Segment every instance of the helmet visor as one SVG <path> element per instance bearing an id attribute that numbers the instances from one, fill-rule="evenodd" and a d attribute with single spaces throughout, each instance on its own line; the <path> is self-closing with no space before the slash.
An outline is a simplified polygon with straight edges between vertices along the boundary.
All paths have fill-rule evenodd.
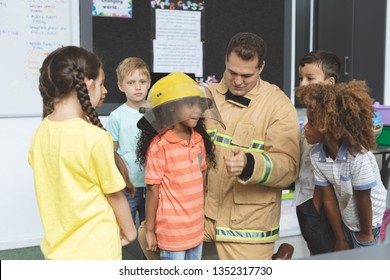
<path id="1" fill-rule="evenodd" d="M 206 118 L 215 120 L 219 122 L 224 126 L 214 100 L 208 88 L 204 87 L 200 87 L 201 89 L 200 93 L 197 95 L 186 96 L 184 93 L 183 96 L 167 102 L 152 108 L 151 104 L 147 101 L 144 107 L 140 108 L 140 112 L 143 112 L 145 118 L 158 133 L 162 133 L 171 128 L 175 125 L 184 121 L 193 119 L 194 120 L 198 120 L 201 118 Z"/>

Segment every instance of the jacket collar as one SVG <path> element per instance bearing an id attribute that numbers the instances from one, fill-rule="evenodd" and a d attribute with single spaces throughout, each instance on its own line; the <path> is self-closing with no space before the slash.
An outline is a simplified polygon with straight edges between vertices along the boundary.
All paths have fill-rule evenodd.
<path id="1" fill-rule="evenodd" d="M 234 104 L 241 107 L 248 107 L 250 103 L 251 99 L 247 98 L 244 96 L 237 96 L 233 94 L 228 90 L 225 95 L 225 100 Z"/>
<path id="2" fill-rule="evenodd" d="M 255 98 L 258 94 L 259 92 L 259 88 L 261 83 L 261 79 L 259 78 L 255 87 L 249 92 L 243 96 L 236 96 L 234 95 L 229 91 L 224 78 L 222 78 L 221 82 L 216 85 L 216 89 L 220 94 L 225 95 L 225 100 L 240 107 L 241 107 L 245 108 L 250 106 L 250 104 L 251 100 Z"/>

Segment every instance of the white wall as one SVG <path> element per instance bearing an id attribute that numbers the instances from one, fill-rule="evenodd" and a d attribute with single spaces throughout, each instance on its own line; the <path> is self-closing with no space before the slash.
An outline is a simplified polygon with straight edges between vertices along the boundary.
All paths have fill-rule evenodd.
<path id="1" fill-rule="evenodd" d="M 1 154 L 0 166 L 0 250 L 38 245 L 43 235 L 43 232 L 35 197 L 32 171 L 28 163 L 27 159 L 29 144 L 31 137 L 41 120 L 38 116 L 37 118 L 26 118 L 0 119 L 1 134 L 0 143 L 0 156 Z"/>
<path id="2" fill-rule="evenodd" d="M 31 138 L 41 121 L 41 117 L 35 117 L 31 118 L 0 118 L 1 137 L 0 140 L 0 156 L 1 154 L 0 166 L 0 250 L 33 246 L 40 244 L 43 234 L 43 229 L 39 214 L 35 196 L 32 170 L 28 163 L 28 151 Z M 104 126 L 108 117 L 100 117 Z"/>

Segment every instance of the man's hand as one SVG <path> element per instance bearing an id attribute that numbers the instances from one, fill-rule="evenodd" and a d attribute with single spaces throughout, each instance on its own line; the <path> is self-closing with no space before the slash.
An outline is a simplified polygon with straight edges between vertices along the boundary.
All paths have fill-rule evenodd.
<path id="1" fill-rule="evenodd" d="M 224 156 L 225 166 L 226 166 L 227 174 L 230 176 L 240 176 L 242 173 L 247 163 L 247 158 L 245 153 L 241 149 L 235 148 L 233 149 L 232 150 L 233 156 L 229 157 L 228 156 Z"/>

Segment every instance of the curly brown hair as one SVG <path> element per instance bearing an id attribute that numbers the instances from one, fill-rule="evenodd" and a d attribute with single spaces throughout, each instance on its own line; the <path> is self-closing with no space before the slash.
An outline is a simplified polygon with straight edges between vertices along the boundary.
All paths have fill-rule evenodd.
<path id="1" fill-rule="evenodd" d="M 296 88 L 295 94 L 299 101 L 307 107 L 308 113 L 313 122 L 313 126 L 315 127 L 329 139 L 337 141 L 345 141 L 348 145 L 348 151 L 351 153 L 361 152 L 363 147 L 367 150 L 376 148 L 376 141 L 373 129 L 373 123 L 374 109 L 372 105 L 373 101 L 369 94 L 369 90 L 365 81 L 360 81 L 354 80 L 348 83 L 340 83 L 335 85 L 317 84 L 313 84 Z"/>

